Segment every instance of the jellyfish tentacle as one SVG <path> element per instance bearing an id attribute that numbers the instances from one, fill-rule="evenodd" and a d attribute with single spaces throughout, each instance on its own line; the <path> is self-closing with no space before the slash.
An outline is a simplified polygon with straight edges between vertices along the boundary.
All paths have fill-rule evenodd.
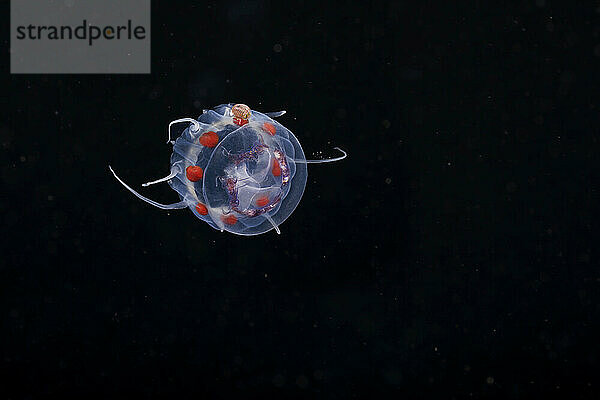
<path id="1" fill-rule="evenodd" d="M 142 184 L 143 187 L 145 187 L 158 183 L 164 182 L 169 180 L 173 178 L 179 173 L 181 172 L 181 169 L 179 165 L 179 161 L 178 163 L 173 164 L 169 175 L 165 177 L 149 182 Z"/>
<path id="2" fill-rule="evenodd" d="M 281 234 L 281 232 L 277 225 L 270 216 L 269 213 L 266 213 L 262 215 L 266 216 L 265 217 L 271 224 L 274 228 L 277 234 Z"/>
<path id="3" fill-rule="evenodd" d="M 339 147 L 335 147 L 333 148 L 339 151 L 344 154 L 343 155 L 338 157 L 326 159 L 318 160 L 301 160 L 295 159 L 294 161 L 295 163 L 314 164 L 326 163 L 333 162 L 345 159 L 347 157 L 347 153 Z"/>
<path id="4" fill-rule="evenodd" d="M 137 197 L 142 200 L 158 208 L 166 210 L 173 209 L 180 209 L 187 208 L 188 204 L 185 200 L 177 203 L 167 204 L 162 204 L 145 197 L 127 185 L 124 181 L 119 178 L 110 165 L 109 164 L 109 169 L 117 180 L 127 189 Z"/>
<path id="5" fill-rule="evenodd" d="M 266 112 L 265 115 L 271 118 L 276 118 L 281 116 L 285 114 L 287 112 L 284 110 L 280 110 L 282 111 L 272 112 Z"/>
<path id="6" fill-rule="evenodd" d="M 170 122 L 168 126 L 168 138 L 167 143 L 172 143 L 171 136 L 171 129 L 172 125 L 177 124 L 175 123 L 190 122 L 193 126 L 194 127 L 190 127 L 191 132 L 195 133 L 200 131 L 200 125 L 198 121 L 192 118 L 182 118 Z"/>

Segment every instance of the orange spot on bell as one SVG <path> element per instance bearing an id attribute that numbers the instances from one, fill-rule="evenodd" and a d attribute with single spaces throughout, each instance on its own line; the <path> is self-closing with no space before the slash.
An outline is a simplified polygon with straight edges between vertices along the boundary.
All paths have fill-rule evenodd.
<path id="1" fill-rule="evenodd" d="M 222 221 L 226 224 L 228 225 L 232 225 L 236 224 L 237 220 L 237 218 L 235 215 L 231 214 L 227 215 L 223 215 L 222 217 Z"/>
<path id="2" fill-rule="evenodd" d="M 248 119 L 250 118 L 251 114 L 251 109 L 247 105 L 243 104 L 236 104 L 232 107 L 231 112 L 233 116 L 233 122 L 237 125 L 242 126 L 248 123 Z"/>
<path id="3" fill-rule="evenodd" d="M 208 210 L 206 206 L 204 204 L 200 203 L 198 203 L 195 208 L 196 208 L 196 211 L 201 215 L 206 215 L 208 214 Z"/>
<path id="4" fill-rule="evenodd" d="M 273 136 L 276 134 L 276 128 L 272 123 L 266 122 L 263 125 L 263 129 L 268 133 Z"/>
<path id="5" fill-rule="evenodd" d="M 232 107 L 231 112 L 234 117 L 235 117 L 246 120 L 250 118 L 251 112 L 251 108 L 244 104 L 236 104 Z"/>
<path id="6" fill-rule="evenodd" d="M 218 143 L 219 142 L 219 138 L 216 132 L 212 131 L 211 131 L 204 133 L 200 136 L 199 141 L 201 145 L 211 148 L 215 147 Z"/>
<path id="7" fill-rule="evenodd" d="M 277 160 L 273 160 L 272 173 L 273 175 L 277 177 L 281 175 L 281 169 L 279 164 Z"/>
<path id="8" fill-rule="evenodd" d="M 203 175 L 203 170 L 201 167 L 195 166 L 190 166 L 186 168 L 186 175 L 187 179 L 193 182 L 196 182 L 202 179 Z"/>
<path id="9" fill-rule="evenodd" d="M 258 197 L 255 202 L 258 207 L 262 207 L 266 206 L 269 202 L 269 198 L 266 196 L 260 196 L 262 197 Z"/>

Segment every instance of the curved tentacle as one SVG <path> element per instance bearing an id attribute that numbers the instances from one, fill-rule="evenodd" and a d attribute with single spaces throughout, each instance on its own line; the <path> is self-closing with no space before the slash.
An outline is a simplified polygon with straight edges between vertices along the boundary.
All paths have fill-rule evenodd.
<path id="1" fill-rule="evenodd" d="M 313 164 L 326 163 L 333 162 L 345 159 L 347 157 L 347 153 L 339 147 L 335 147 L 333 148 L 339 151 L 344 155 L 334 158 L 318 160 L 293 160 L 297 163 Z"/>
<path id="2" fill-rule="evenodd" d="M 187 208 L 188 206 L 187 202 L 183 201 L 177 203 L 169 204 L 161 204 L 143 196 L 129 186 L 122 180 L 119 178 L 110 165 L 109 164 L 109 169 L 117 180 L 127 189 L 140 199 L 158 208 L 166 210 L 173 209 L 180 209 Z"/>
<path id="3" fill-rule="evenodd" d="M 192 118 L 182 118 L 170 122 L 168 126 L 168 139 L 166 143 L 170 143 L 172 142 L 171 137 L 171 128 L 173 124 L 184 122 L 191 122 L 194 126 L 190 128 L 191 132 L 198 132 L 200 129 L 200 125 L 198 121 Z"/>
<path id="4" fill-rule="evenodd" d="M 173 178 L 179 173 L 181 172 L 181 167 L 179 166 L 179 162 L 176 162 L 172 167 L 169 175 L 165 177 L 149 182 L 142 184 L 143 187 L 145 187 L 158 183 L 164 182 L 169 180 Z"/>
<path id="5" fill-rule="evenodd" d="M 271 118 L 276 118 L 285 114 L 287 112 L 284 110 L 280 111 L 274 112 L 267 112 L 264 114 Z"/>
<path id="6" fill-rule="evenodd" d="M 281 234 L 281 232 L 280 230 L 274 221 L 270 216 L 268 213 L 264 213 L 266 214 L 263 214 L 266 218 L 271 224 L 274 228 L 277 234 Z"/>

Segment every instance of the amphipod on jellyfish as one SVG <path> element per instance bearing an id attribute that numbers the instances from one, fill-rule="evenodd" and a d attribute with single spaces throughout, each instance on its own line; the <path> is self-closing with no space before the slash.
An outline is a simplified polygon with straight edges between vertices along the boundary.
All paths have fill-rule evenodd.
<path id="1" fill-rule="evenodd" d="M 147 186 L 166 181 L 179 195 L 181 201 L 173 204 L 161 204 L 143 196 L 129 186 L 109 167 L 115 178 L 138 198 L 156 207 L 167 210 L 189 208 L 196 216 L 216 229 L 240 235 L 258 235 L 273 229 L 280 234 L 279 227 L 292 213 L 300 201 L 307 182 L 307 164 L 332 162 L 346 158 L 347 153 L 336 147 L 343 154 L 339 157 L 320 160 L 307 160 L 299 142 L 292 132 L 272 118 L 282 116 L 286 111 L 266 113 L 257 112 L 242 104 L 224 104 L 205 111 L 198 119 L 182 118 L 169 123 L 167 143 L 173 144 L 170 174 L 163 178 L 143 184 Z M 171 140 L 171 127 L 179 123 L 189 124 L 176 140 Z"/>

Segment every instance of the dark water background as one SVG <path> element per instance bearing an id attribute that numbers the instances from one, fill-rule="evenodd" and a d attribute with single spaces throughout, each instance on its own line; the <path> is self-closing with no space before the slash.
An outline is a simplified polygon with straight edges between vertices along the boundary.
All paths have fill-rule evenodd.
<path id="1" fill-rule="evenodd" d="M 598 190 L 600 11 L 597 4 L 536 0 L 503 4 L 439 2 L 347 2 L 316 5 L 282 2 L 153 2 L 152 75 L 9 75 L 8 34 L 2 42 L 4 62 L 0 64 L 1 226 L 0 281 L 2 398 L 39 398 L 52 394 L 112 397 L 186 394 L 198 398 L 315 398 L 399 398 L 598 398 L 599 272 L 593 238 Z M 138 201 L 108 174 L 109 162 L 133 187 L 167 173 L 170 149 L 164 142 L 167 122 L 225 102 L 243 102 L 260 111 L 289 110 L 280 121 L 296 134 L 309 157 L 338 145 L 349 152 L 349 158 L 337 164 L 309 166 L 309 180 L 301 205 L 281 227 L 282 236 L 271 233 L 251 238 L 216 232 L 186 210 L 164 212 Z M 178 199 L 166 184 L 143 190 L 149 197 L 167 203 Z M 0 14 L 8 27 L 8 2 L 1 2 Z"/>

